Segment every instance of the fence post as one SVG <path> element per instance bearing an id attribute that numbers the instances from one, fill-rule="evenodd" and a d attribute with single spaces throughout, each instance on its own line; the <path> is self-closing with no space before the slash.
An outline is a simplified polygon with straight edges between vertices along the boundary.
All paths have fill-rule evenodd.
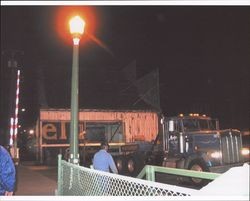
<path id="1" fill-rule="evenodd" d="M 155 174 L 154 167 L 149 165 L 147 165 L 146 168 L 146 180 L 153 181 L 154 183 L 155 179 Z"/>
<path id="2" fill-rule="evenodd" d="M 57 191 L 57 195 L 62 195 L 62 167 L 61 166 L 62 156 L 60 153 L 58 156 L 58 178 Z"/>
<path id="3" fill-rule="evenodd" d="M 141 171 L 137 176 L 137 178 L 142 179 L 146 174 L 146 166 L 144 166 L 144 167 Z"/>

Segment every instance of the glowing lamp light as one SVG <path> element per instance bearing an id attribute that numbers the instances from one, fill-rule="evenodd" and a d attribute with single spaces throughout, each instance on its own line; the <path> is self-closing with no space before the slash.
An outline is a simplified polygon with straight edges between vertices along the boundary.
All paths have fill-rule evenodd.
<path id="1" fill-rule="evenodd" d="M 69 20 L 70 32 L 73 36 L 74 37 L 78 37 L 84 33 L 85 22 L 80 16 L 76 16 L 72 18 L 71 18 L 70 22 Z"/>

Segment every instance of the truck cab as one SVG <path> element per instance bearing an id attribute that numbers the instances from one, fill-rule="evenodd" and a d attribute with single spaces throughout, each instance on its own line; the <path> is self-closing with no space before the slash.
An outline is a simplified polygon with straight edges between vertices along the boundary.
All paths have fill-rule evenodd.
<path id="1" fill-rule="evenodd" d="M 241 153 L 242 147 L 242 139 L 240 131 L 232 129 L 220 130 L 219 127 L 219 123 L 217 119 L 213 119 L 207 116 L 198 114 L 182 115 L 173 117 L 163 118 L 161 122 L 163 130 L 162 135 L 155 141 L 152 153 L 148 160 L 149 164 L 161 165 L 157 161 L 160 157 L 163 166 L 167 167 L 187 169 L 191 170 L 213 172 L 222 173 L 228 170 L 230 167 L 242 165 L 244 161 Z M 195 185 L 204 185 L 205 181 L 193 178 L 192 181 Z"/>
<path id="2" fill-rule="evenodd" d="M 189 116 L 185 116 L 181 115 L 176 117 L 167 118 L 164 123 L 163 148 L 170 156 L 179 156 L 188 153 L 192 153 L 196 151 L 202 147 L 202 149 L 209 149 L 209 146 L 211 146 L 211 149 L 214 149 L 212 144 L 216 142 L 217 144 L 219 140 L 215 140 L 218 136 L 219 125 L 218 120 L 207 117 L 205 115 L 199 116 L 196 114 L 190 114 Z M 218 147 L 218 144 L 214 145 Z"/>

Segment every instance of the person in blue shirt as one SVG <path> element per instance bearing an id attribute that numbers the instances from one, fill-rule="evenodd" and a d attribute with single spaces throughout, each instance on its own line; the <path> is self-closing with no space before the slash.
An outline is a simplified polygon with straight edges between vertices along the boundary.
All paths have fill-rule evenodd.
<path id="1" fill-rule="evenodd" d="M 118 171 L 116 167 L 115 163 L 110 153 L 108 153 L 108 150 L 109 146 L 107 142 L 102 142 L 101 145 L 101 149 L 96 153 L 95 154 L 93 160 L 93 165 L 94 169 L 103 171 L 108 172 L 110 172 L 110 170 L 117 175 Z"/>
<path id="2" fill-rule="evenodd" d="M 0 196 L 4 196 L 2 195 L 8 196 L 12 196 L 15 188 L 15 183 L 16 179 L 15 177 L 16 173 L 14 164 L 10 155 L 6 149 L 0 145 Z"/>

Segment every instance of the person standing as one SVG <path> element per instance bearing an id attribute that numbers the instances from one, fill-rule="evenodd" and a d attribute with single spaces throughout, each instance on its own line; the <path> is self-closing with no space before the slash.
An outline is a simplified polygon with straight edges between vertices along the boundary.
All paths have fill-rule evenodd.
<path id="1" fill-rule="evenodd" d="M 108 150 L 109 146 L 107 142 L 102 142 L 101 145 L 101 149 L 96 153 L 95 154 L 93 160 L 93 165 L 94 169 L 103 171 L 108 172 L 112 171 L 113 173 L 118 174 L 118 171 L 114 161 L 110 153 L 108 153 Z"/>
<path id="2" fill-rule="evenodd" d="M 6 149 L 2 146 L 0 144 L 0 196 L 4 196 L 2 195 L 8 196 L 12 196 L 14 191 L 15 187 L 16 178 L 15 177 L 16 173 L 14 164 L 10 155 Z"/>

